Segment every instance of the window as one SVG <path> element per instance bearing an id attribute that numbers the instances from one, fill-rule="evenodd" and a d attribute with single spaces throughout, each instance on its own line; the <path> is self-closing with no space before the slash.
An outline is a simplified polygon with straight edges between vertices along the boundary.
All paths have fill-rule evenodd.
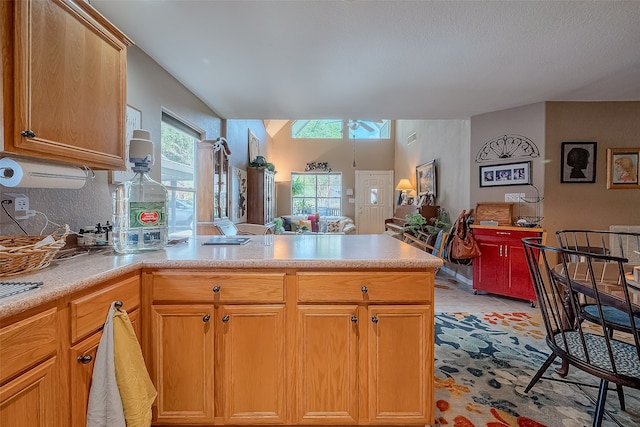
<path id="1" fill-rule="evenodd" d="M 291 173 L 292 215 L 312 215 L 318 212 L 321 216 L 334 215 L 341 215 L 342 186 L 341 181 L 341 173 Z"/>
<path id="2" fill-rule="evenodd" d="M 390 139 L 390 120 L 377 120 L 371 121 L 355 119 L 346 120 L 334 119 L 326 120 L 297 120 L 292 123 L 291 128 L 291 138 L 296 139 L 386 139 Z"/>
<path id="3" fill-rule="evenodd" d="M 201 134 L 185 123 L 162 111 L 161 136 L 161 181 L 169 193 L 168 217 L 169 235 L 182 234 L 193 234 L 195 229 L 195 202 L 196 198 L 195 157 L 196 144 L 201 138 Z"/>

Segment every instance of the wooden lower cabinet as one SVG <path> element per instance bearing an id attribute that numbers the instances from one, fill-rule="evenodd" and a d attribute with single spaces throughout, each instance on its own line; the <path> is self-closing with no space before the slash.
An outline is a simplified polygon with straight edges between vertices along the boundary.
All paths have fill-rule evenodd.
<path id="1" fill-rule="evenodd" d="M 86 418 L 93 371 L 97 349 L 102 335 L 102 330 L 83 340 L 79 343 L 71 348 L 70 364 L 71 422 L 71 426 L 76 426 L 81 427 L 86 426 Z M 127 314 L 139 340 L 141 336 L 140 332 L 139 309 Z"/>
<path id="2" fill-rule="evenodd" d="M 58 402 L 62 396 L 59 393 L 61 376 L 57 351 L 59 336 L 57 325 L 57 308 L 51 308 L 16 321 L 0 321 L 0 427 L 56 427 L 59 423 L 60 412 L 58 408 Z"/>
<path id="3" fill-rule="evenodd" d="M 286 422 L 285 401 L 285 314 L 284 305 L 226 305 L 221 307 L 216 324 L 216 330 L 223 341 L 219 350 L 221 393 L 218 400 L 223 408 L 223 424 L 282 424 Z"/>
<path id="4" fill-rule="evenodd" d="M 298 340 L 297 350 L 298 356 L 297 367 L 297 411 L 299 424 L 357 424 L 359 413 L 358 409 L 359 399 L 358 379 L 359 349 L 358 306 L 354 305 L 303 305 L 298 307 L 298 318 L 297 322 Z"/>
<path id="5" fill-rule="evenodd" d="M 410 306 L 370 306 L 368 323 L 369 359 L 369 419 L 372 424 L 429 424 L 433 411 L 434 362 L 433 345 L 434 340 L 432 328 L 427 326 L 433 323 L 433 306 Z"/>
<path id="6" fill-rule="evenodd" d="M 422 425 L 433 423 L 433 271 L 328 271 L 257 269 L 204 271 L 175 269 L 150 271 L 143 281 L 142 300 L 151 302 L 149 318 L 152 377 L 159 394 L 154 407 L 154 425 Z"/>
<path id="7" fill-rule="evenodd" d="M 299 424 L 337 425 L 352 424 L 428 424 L 433 411 L 433 335 L 428 325 L 433 314 L 430 306 L 373 306 L 368 308 L 351 305 L 298 306 L 298 320 L 297 411 Z"/>
<path id="8" fill-rule="evenodd" d="M 196 305 L 153 305 L 151 309 L 151 330 L 153 353 L 153 368 L 152 379 L 158 393 L 155 404 L 154 419 L 157 423 L 180 424 L 214 424 L 214 346 L 213 305 L 194 304 Z"/>
<path id="9" fill-rule="evenodd" d="M 56 407 L 57 403 L 57 365 L 56 357 L 52 357 L 0 387 L 0 426 L 5 427 L 57 427 Z"/>

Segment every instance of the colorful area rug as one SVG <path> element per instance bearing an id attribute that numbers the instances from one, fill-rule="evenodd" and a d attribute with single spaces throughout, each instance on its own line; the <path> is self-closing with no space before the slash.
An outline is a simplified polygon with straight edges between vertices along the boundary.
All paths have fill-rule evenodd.
<path id="1" fill-rule="evenodd" d="M 586 396 L 579 386 L 551 380 L 543 377 L 559 378 L 553 370 L 560 364 L 554 364 L 528 393 L 524 394 L 524 389 L 550 353 L 544 338 L 544 329 L 540 317 L 522 313 L 500 314 L 438 313 L 435 317 L 435 380 L 436 424 L 440 426 L 457 427 L 576 427 L 591 426 L 595 405 Z M 640 426 L 640 391 L 625 388 L 626 413 L 620 410 L 616 392 L 612 390 L 608 392 L 606 409 L 618 422 L 606 416 L 602 426 Z M 597 385 L 600 381 L 573 368 L 566 379 L 582 383 Z M 597 396 L 597 388 L 581 387 L 592 396 Z"/>

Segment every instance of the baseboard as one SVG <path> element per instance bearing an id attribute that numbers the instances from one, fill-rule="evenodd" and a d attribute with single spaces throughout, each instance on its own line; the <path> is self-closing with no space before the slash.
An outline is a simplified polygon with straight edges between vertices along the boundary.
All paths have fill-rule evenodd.
<path id="1" fill-rule="evenodd" d="M 439 272 L 441 274 L 443 273 L 449 276 L 457 281 L 461 283 L 463 283 L 471 287 L 473 283 L 473 282 L 472 278 L 469 278 L 465 276 L 458 271 L 452 269 L 446 264 L 442 267 Z"/>

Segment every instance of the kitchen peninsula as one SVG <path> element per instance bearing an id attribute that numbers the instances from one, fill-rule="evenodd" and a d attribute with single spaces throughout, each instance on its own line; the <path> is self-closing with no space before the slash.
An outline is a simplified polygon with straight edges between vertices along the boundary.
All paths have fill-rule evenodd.
<path id="1" fill-rule="evenodd" d="M 148 369 L 159 394 L 154 404 L 154 425 L 371 424 L 433 424 L 433 297 L 434 271 L 443 261 L 386 235 L 303 235 L 252 236 L 247 246 L 203 246 L 204 236 L 162 251 L 139 255 L 92 254 L 57 262 L 39 272 L 15 277 L 10 281 L 43 281 L 41 288 L 0 300 L 0 398 L 3 417 L 25 417 L 24 411 L 49 414 L 55 422 L 42 420 L 42 425 L 83 425 L 93 359 L 110 302 L 121 300 L 138 333 Z M 39 399 L 26 398 L 37 387 Z"/>

